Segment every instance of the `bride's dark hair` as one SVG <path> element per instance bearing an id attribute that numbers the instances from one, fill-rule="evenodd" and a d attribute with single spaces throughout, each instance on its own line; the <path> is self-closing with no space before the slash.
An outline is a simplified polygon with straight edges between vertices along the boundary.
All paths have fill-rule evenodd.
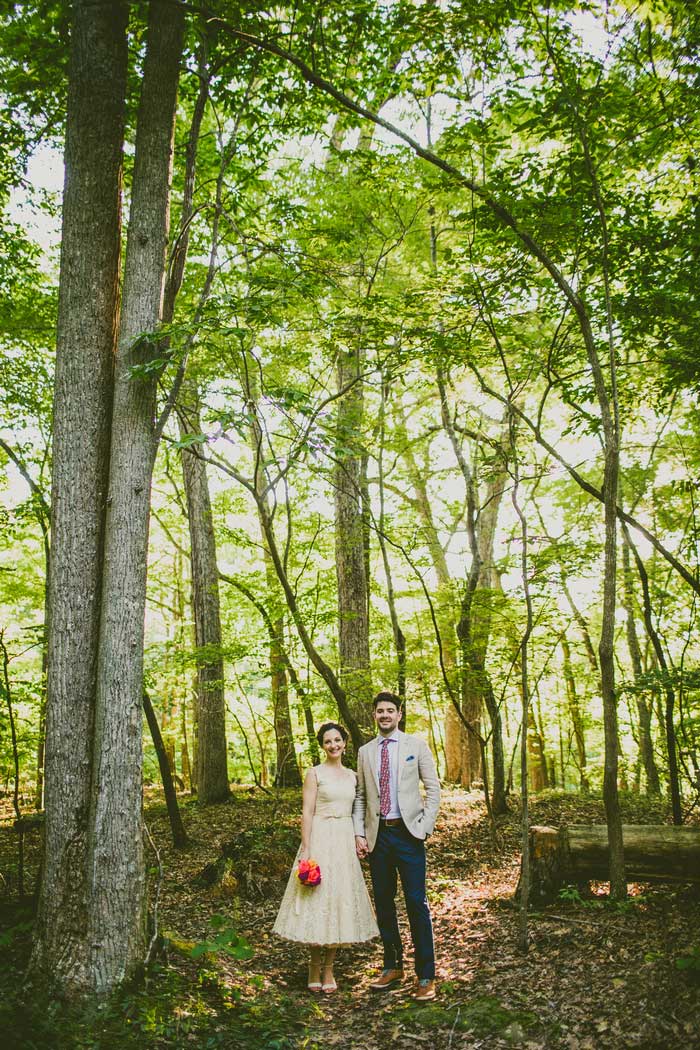
<path id="1" fill-rule="evenodd" d="M 335 722 L 327 722 L 320 727 L 317 733 L 317 740 L 320 746 L 323 747 L 323 739 L 326 733 L 330 730 L 337 730 L 345 743 L 348 739 L 348 732 L 343 726 Z"/>

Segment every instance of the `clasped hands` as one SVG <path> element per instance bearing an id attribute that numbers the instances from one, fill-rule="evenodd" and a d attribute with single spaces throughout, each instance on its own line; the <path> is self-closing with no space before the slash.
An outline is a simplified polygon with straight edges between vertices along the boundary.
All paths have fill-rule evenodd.
<path id="1" fill-rule="evenodd" d="M 369 854 L 368 844 L 366 838 L 363 836 L 356 835 L 355 840 L 356 852 L 359 859 L 363 859 Z"/>

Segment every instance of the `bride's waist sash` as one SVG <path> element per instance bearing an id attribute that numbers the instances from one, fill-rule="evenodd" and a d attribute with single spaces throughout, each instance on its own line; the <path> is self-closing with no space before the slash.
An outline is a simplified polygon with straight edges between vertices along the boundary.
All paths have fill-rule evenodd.
<path id="1" fill-rule="evenodd" d="M 346 808 L 342 809 L 331 805 L 322 805 L 317 807 L 314 816 L 323 819 L 351 819 L 351 815 Z"/>

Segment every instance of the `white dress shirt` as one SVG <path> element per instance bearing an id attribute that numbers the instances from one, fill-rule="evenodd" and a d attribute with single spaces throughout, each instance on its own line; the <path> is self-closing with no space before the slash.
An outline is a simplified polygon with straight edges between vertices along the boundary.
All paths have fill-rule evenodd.
<path id="1" fill-rule="evenodd" d="M 400 819 L 401 815 L 398 802 L 398 754 L 399 736 L 396 729 L 388 738 L 381 735 L 377 737 L 378 748 L 377 759 L 377 776 L 379 777 L 381 766 L 381 759 L 384 741 L 388 740 L 389 776 L 390 808 L 385 819 Z"/>

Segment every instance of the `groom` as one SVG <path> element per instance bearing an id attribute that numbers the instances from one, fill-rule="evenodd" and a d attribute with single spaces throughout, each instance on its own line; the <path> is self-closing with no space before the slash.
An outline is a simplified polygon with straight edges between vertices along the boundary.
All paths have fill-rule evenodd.
<path id="1" fill-rule="evenodd" d="M 418 982 L 414 997 L 419 1002 L 435 998 L 435 968 L 432 924 L 426 896 L 425 840 L 432 833 L 439 806 L 440 788 L 433 758 L 428 746 L 421 738 L 401 732 L 398 727 L 401 716 L 401 699 L 389 692 L 379 692 L 372 703 L 379 735 L 358 750 L 357 791 L 353 811 L 357 854 L 362 858 L 368 855 L 379 929 L 383 944 L 384 959 L 382 974 L 369 985 L 375 991 L 389 991 L 403 980 L 403 950 L 398 926 L 395 901 L 398 874 L 401 878 L 415 956 L 415 966 Z M 420 790 L 421 781 L 425 790 L 425 799 Z"/>

